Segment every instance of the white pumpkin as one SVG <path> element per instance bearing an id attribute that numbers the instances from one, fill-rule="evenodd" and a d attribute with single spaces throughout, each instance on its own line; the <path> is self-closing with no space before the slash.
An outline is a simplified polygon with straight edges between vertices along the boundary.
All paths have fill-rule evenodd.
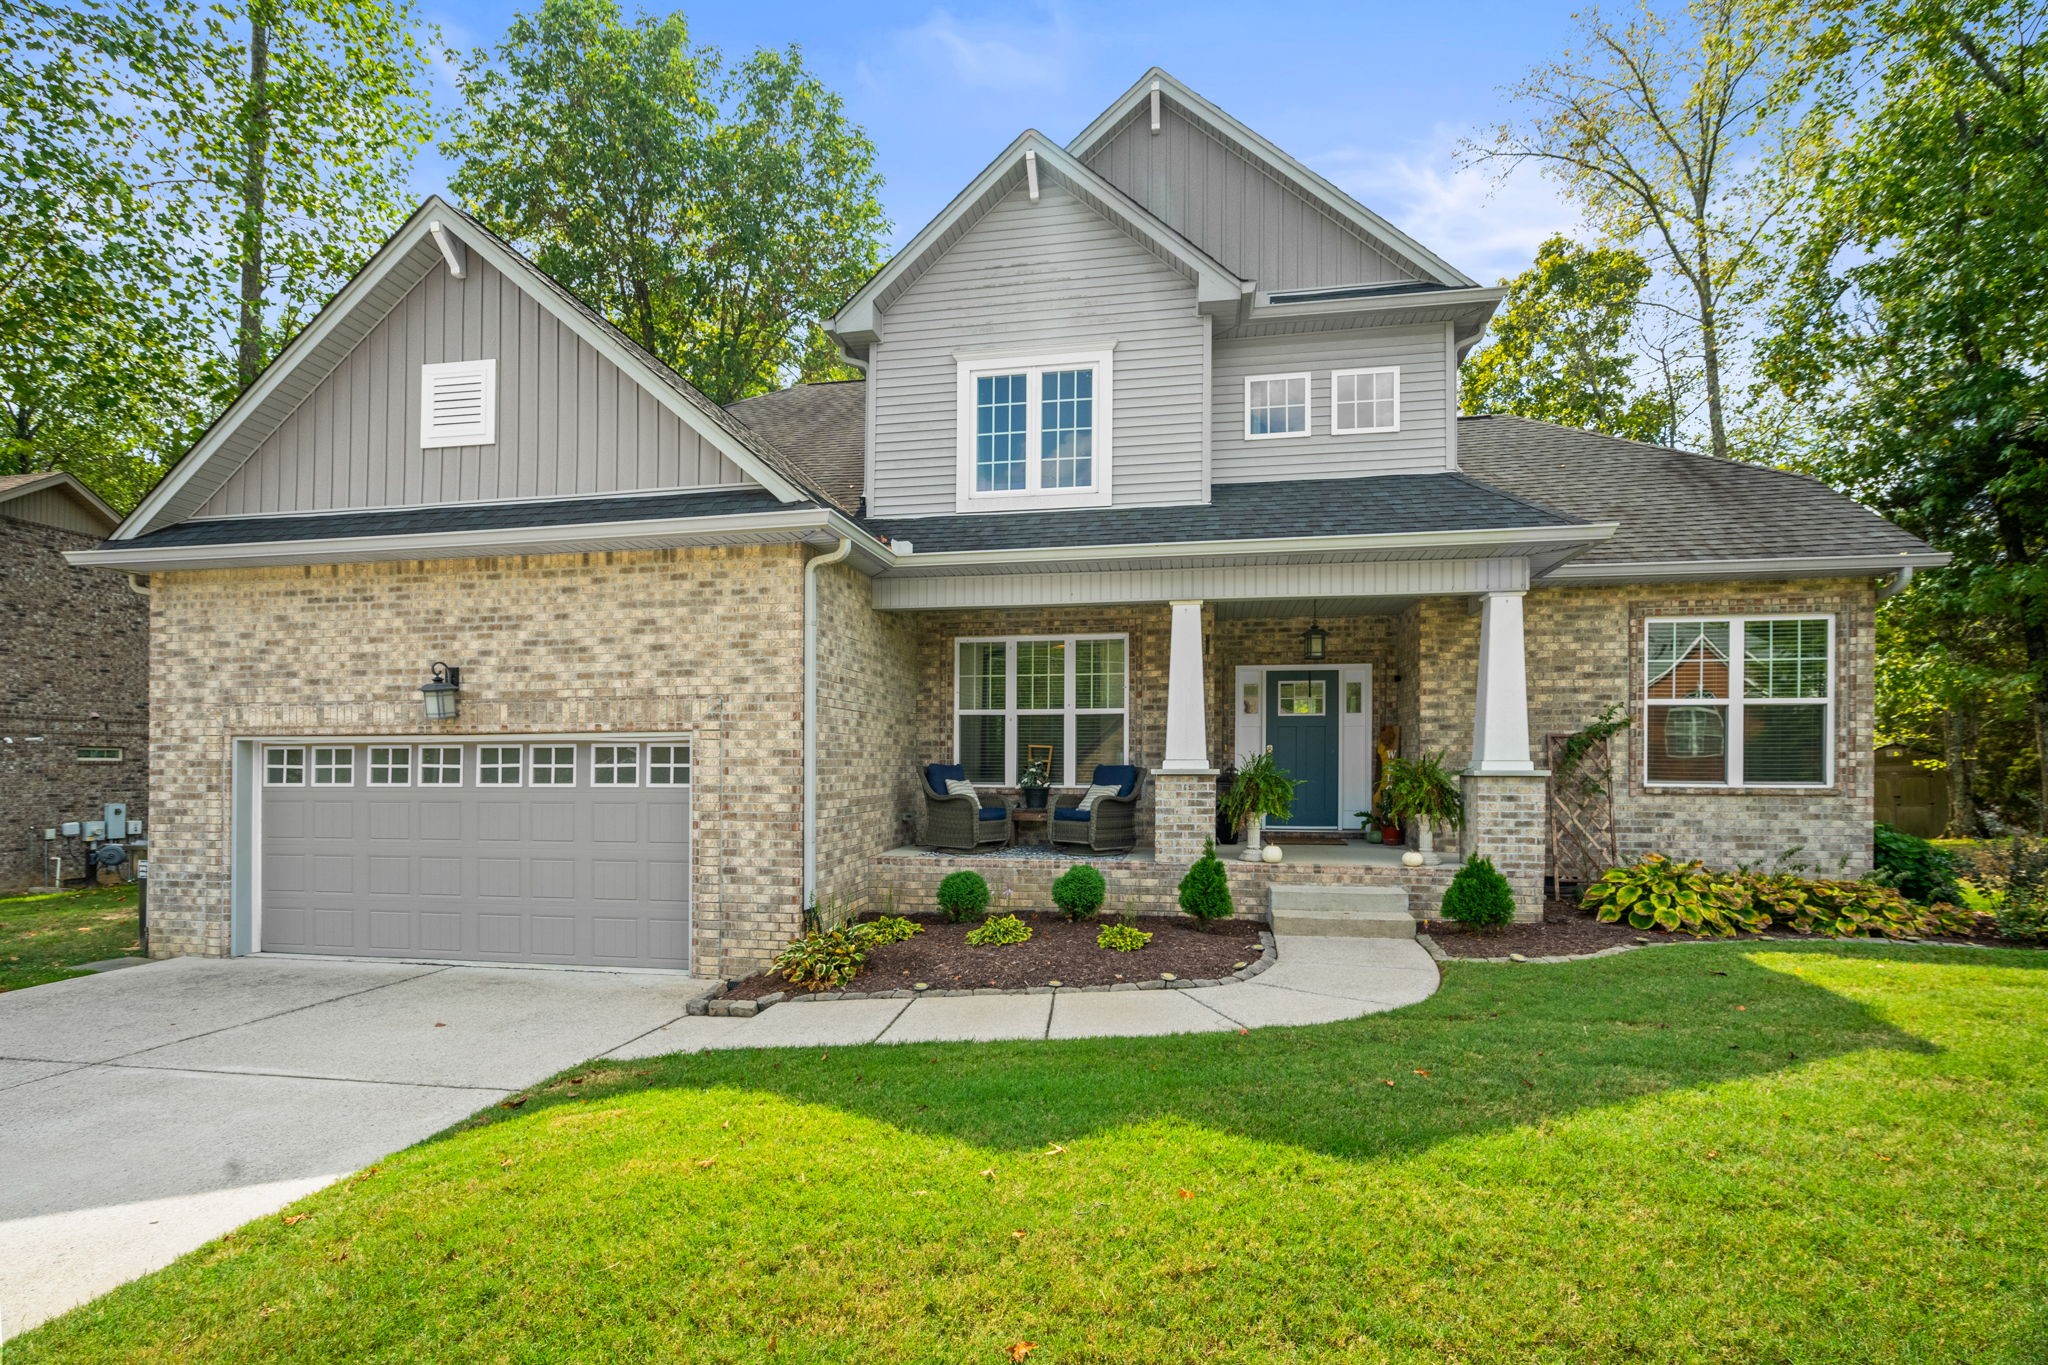
<path id="1" fill-rule="evenodd" d="M 1270 864 L 1276 864 L 1282 862 L 1283 854 L 1281 846 L 1277 844 L 1267 844 L 1263 850 L 1263 860 Z"/>

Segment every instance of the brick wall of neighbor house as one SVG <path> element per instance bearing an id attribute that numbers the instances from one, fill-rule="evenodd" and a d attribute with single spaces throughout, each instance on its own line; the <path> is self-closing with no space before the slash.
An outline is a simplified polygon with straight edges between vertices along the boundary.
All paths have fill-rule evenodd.
<path id="1" fill-rule="evenodd" d="M 870 908 L 870 859 L 911 837 L 919 801 L 914 756 L 918 748 L 918 632 L 914 617 L 874 611 L 871 580 L 842 563 L 819 571 L 819 660 L 817 890 L 821 907 L 836 915 L 851 915 Z"/>
<path id="2" fill-rule="evenodd" d="M 105 803 L 124 802 L 133 818 L 147 819 L 149 656 L 147 605 L 119 575 L 69 566 L 61 553 L 97 544 L 96 537 L 0 516 L 0 891 L 18 890 L 44 877 L 40 831 L 65 821 L 97 818 Z M 119 763 L 80 763 L 75 754 L 82 746 L 120 748 Z M 69 870 L 79 864 L 86 848 L 76 840 L 59 843 Z"/>
<path id="3" fill-rule="evenodd" d="M 912 768 L 953 761 L 955 742 L 954 677 L 955 640 L 963 637 L 1128 634 L 1127 754 L 1129 761 L 1155 772 L 1163 758 L 1170 640 L 1170 607 L 1163 605 L 1050 608 L 929 612 L 917 613 L 919 694 L 917 715 L 918 751 Z M 1142 842 L 1152 829 L 1152 792 L 1149 780 L 1135 811 Z M 920 838 L 923 825 L 923 800 L 916 800 Z M 1016 789 L 1004 790 L 1010 805 L 1019 804 Z"/>
<path id="4" fill-rule="evenodd" d="M 652 731 L 694 735 L 694 934 L 699 972 L 732 975 L 756 968 L 800 929 L 801 550 L 794 546 L 658 551 L 158 574 L 154 580 L 153 771 L 152 951 L 222 955 L 230 950 L 230 737 L 322 733 L 418 733 L 423 727 L 418 688 L 435 659 L 463 667 L 460 717 L 446 733 Z"/>
<path id="5" fill-rule="evenodd" d="M 1787 855 L 1827 873 L 1859 874 L 1871 865 L 1873 805 L 1875 584 L 1868 579 L 1799 582 L 1715 583 L 1541 588 L 1526 598 L 1526 633 L 1533 756 L 1541 760 L 1545 735 L 1569 733 L 1586 724 L 1610 701 L 1626 701 L 1638 719 L 1616 747 L 1614 793 L 1619 853 L 1625 862 L 1654 851 L 1728 867 L 1738 862 L 1776 864 Z M 1645 787 L 1639 720 L 1643 622 L 1650 616 L 1830 612 L 1836 619 L 1835 785 L 1823 790 L 1737 792 Z M 1404 747 L 1446 748 L 1452 766 L 1462 766 L 1469 754 L 1479 622 L 1461 599 L 1431 599 L 1418 604 L 1419 652 L 1425 678 L 1419 700 L 1418 735 Z"/>

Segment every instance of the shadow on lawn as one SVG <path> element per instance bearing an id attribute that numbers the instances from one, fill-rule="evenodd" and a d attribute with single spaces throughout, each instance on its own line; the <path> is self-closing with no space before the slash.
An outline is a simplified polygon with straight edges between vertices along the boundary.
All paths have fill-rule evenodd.
<path id="1" fill-rule="evenodd" d="M 1636 953 L 1561 967 L 1454 967 L 1437 995 L 1416 1007 L 1332 1025 L 1151 1038 L 991 1044 L 889 1045 L 831 1050 L 715 1052 L 589 1066 L 538 1090 L 520 1111 L 494 1110 L 474 1123 L 522 1117 L 584 1097 L 614 1100 L 641 1088 L 727 1086 L 758 1090 L 1000 1150 L 1027 1151 L 1107 1128 L 1171 1118 L 1346 1158 L 1399 1155 L 1463 1136 L 1544 1122 L 1579 1110 L 1752 1077 L 1845 1053 L 1875 1049 L 1930 1053 L 1939 1049 L 1892 1026 L 1861 1004 L 1791 973 L 1763 967 L 1732 946 Z M 1802 945 L 1761 950 L 1796 955 L 1840 950 Z"/>

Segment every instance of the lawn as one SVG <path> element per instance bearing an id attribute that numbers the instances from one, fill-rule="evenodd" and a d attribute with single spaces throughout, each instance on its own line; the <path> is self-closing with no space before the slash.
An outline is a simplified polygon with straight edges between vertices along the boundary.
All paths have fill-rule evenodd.
<path id="1" fill-rule="evenodd" d="M 135 885 L 0 899 L 0 993 L 83 975 L 80 964 L 139 953 Z"/>
<path id="2" fill-rule="evenodd" d="M 1442 991 L 1423 1005 L 1339 1025 L 1159 1039 L 708 1054 L 578 1069 L 16 1341 L 9 1360 L 980 1361 L 1145 1362 L 1226 1360 L 2036 1362 L 2048 1353 L 2048 954 L 1870 945 L 1732 944 L 1661 948 L 1557 967 L 1449 963 Z"/>

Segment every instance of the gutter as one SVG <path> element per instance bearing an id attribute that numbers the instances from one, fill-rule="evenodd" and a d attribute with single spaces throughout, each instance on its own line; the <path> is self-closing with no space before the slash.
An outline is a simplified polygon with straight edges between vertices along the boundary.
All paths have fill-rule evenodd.
<path id="1" fill-rule="evenodd" d="M 802 907 L 806 915 L 816 903 L 816 867 L 818 730 L 818 570 L 846 560 L 854 549 L 852 539 L 841 535 L 834 550 L 808 560 L 804 567 L 803 642 Z"/>
<path id="2" fill-rule="evenodd" d="M 1905 551 L 1891 554 L 1829 556 L 1793 556 L 1732 559 L 1666 560 L 1588 563 L 1581 561 L 1569 562 L 1543 576 L 1543 583 L 1673 581 L 1735 577 L 1761 578 L 1776 576 L 1801 577 L 1909 573 L 1916 569 L 1945 567 L 1952 559 L 1950 553 Z"/>

